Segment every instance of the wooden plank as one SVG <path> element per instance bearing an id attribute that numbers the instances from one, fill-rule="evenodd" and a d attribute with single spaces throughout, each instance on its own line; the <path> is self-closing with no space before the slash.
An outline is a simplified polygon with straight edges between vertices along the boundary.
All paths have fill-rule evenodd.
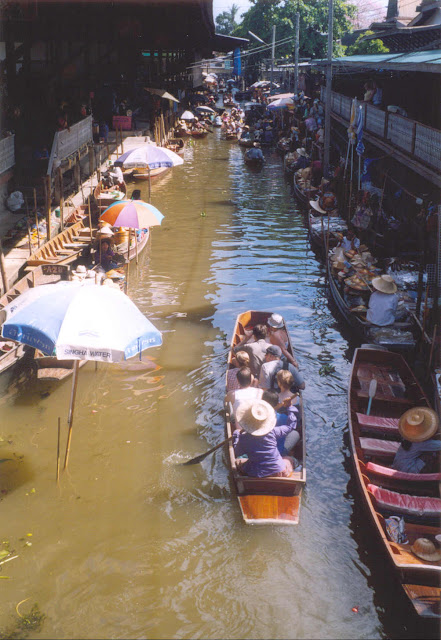
<path id="1" fill-rule="evenodd" d="M 407 584 L 402 584 L 403 588 L 418 615 L 425 618 L 432 618 L 437 619 L 441 617 L 440 602 L 441 591 L 439 587 L 432 587 L 423 585 Z"/>
<path id="2" fill-rule="evenodd" d="M 298 524 L 300 507 L 300 496 L 264 496 L 248 495 L 239 497 L 239 503 L 244 519 L 247 524 L 268 524 L 272 523 L 279 524 L 289 524 L 294 525 Z"/>

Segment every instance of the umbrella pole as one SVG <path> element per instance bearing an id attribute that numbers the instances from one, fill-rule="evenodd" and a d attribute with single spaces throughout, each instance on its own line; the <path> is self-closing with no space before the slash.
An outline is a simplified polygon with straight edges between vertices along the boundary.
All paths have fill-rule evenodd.
<path id="1" fill-rule="evenodd" d="M 136 230 L 135 230 L 134 234 L 135 238 L 135 242 L 136 258 L 136 263 L 138 266 L 138 244 Z"/>
<path id="2" fill-rule="evenodd" d="M 56 475 L 56 479 L 57 483 L 59 482 L 60 466 L 60 422 L 61 420 L 59 416 L 58 418 L 58 428 L 57 449 L 57 460 Z"/>
<path id="3" fill-rule="evenodd" d="M 128 240 L 127 259 L 126 278 L 125 289 L 126 295 L 128 291 L 129 277 L 129 264 L 130 260 L 129 259 L 130 245 L 131 233 L 131 229 L 129 228 Z"/>
<path id="4" fill-rule="evenodd" d="M 148 199 L 149 205 L 151 202 L 151 174 L 150 167 L 148 167 L 148 185 L 149 201 Z"/>
<path id="5" fill-rule="evenodd" d="M 65 456 L 64 465 L 64 469 L 66 469 L 68 465 L 69 456 L 71 441 L 72 433 L 73 415 L 75 404 L 77 385 L 78 380 L 79 360 L 75 360 L 74 363 L 73 379 L 72 384 L 71 397 L 68 418 L 68 436 L 67 440 Z"/>
<path id="6" fill-rule="evenodd" d="M 93 238 L 92 227 L 91 208 L 90 200 L 90 196 L 89 194 L 88 203 L 88 217 L 90 232 L 90 241 L 92 244 Z"/>

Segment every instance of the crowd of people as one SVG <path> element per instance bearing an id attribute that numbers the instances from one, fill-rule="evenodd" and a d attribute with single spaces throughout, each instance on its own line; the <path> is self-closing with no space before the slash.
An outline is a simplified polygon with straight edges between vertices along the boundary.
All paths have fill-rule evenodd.
<path id="1" fill-rule="evenodd" d="M 294 470 L 300 470 L 301 465 L 292 452 L 301 439 L 298 408 L 299 402 L 299 392 L 306 387 L 296 359 L 289 349 L 289 341 L 282 316 L 275 313 L 270 316 L 265 324 L 257 324 L 250 330 L 246 331 L 239 343 L 233 348 L 231 361 L 232 365 L 227 374 L 227 393 L 224 401 L 230 408 L 230 415 L 236 426 L 233 435 L 233 443 L 239 471 L 246 475 L 261 477 L 271 476 L 280 477 L 289 477 Z"/>

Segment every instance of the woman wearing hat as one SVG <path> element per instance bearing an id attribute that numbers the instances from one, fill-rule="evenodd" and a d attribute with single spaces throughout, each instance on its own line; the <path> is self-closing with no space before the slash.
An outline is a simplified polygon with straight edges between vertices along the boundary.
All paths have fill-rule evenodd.
<path id="1" fill-rule="evenodd" d="M 247 454 L 247 459 L 236 459 L 236 465 L 242 474 L 255 477 L 289 477 L 293 470 L 293 459 L 288 457 L 282 457 L 277 448 L 277 441 L 286 436 L 296 428 L 296 416 L 294 411 L 289 414 L 289 423 L 282 426 L 276 426 L 276 415 L 272 406 L 261 399 L 244 401 L 237 407 L 236 418 L 239 428 L 233 432 L 233 444 L 236 457 Z"/>
<path id="2" fill-rule="evenodd" d="M 267 320 L 269 343 L 279 346 L 287 360 L 293 364 L 298 369 L 298 363 L 287 349 L 289 344 L 287 332 L 284 328 L 284 322 L 283 318 L 280 314 L 274 313 Z"/>
<path id="3" fill-rule="evenodd" d="M 393 461 L 392 468 L 399 471 L 418 474 L 435 472 L 439 470 L 439 460 L 438 455 L 441 450 L 441 440 L 432 438 L 438 432 L 439 422 L 437 414 L 432 409 L 425 407 L 415 407 L 405 412 L 399 420 L 399 431 L 403 439 Z"/>
<path id="4" fill-rule="evenodd" d="M 371 295 L 369 301 L 369 306 L 366 317 L 369 323 L 379 326 L 387 326 L 395 323 L 398 304 L 397 287 L 393 278 L 389 275 L 383 275 L 372 280 L 372 285 L 375 290 Z"/>

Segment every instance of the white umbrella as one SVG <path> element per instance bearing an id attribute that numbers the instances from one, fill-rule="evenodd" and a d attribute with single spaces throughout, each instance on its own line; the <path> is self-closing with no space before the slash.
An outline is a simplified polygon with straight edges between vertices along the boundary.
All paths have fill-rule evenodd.
<path id="1" fill-rule="evenodd" d="M 187 110 L 183 112 L 183 113 L 180 117 L 180 119 L 185 120 L 194 120 L 195 118 L 194 114 L 191 111 Z"/>
<path id="2" fill-rule="evenodd" d="M 169 149 L 162 147 L 158 147 L 152 144 L 146 144 L 134 149 L 129 150 L 123 154 L 114 162 L 115 166 L 119 166 L 125 169 L 144 167 L 152 169 L 163 167 L 170 167 L 183 164 L 183 160 L 180 156 Z"/>
<path id="3" fill-rule="evenodd" d="M 118 362 L 141 353 L 145 349 L 163 344 L 161 334 L 128 297 L 118 289 L 100 285 L 61 281 L 55 284 L 43 285 L 30 289 L 19 296 L 2 310 L 1 315 L 6 318 L 2 326 L 2 336 L 38 349 L 47 355 L 56 354 L 58 359 L 75 360 L 71 399 L 68 418 L 69 427 L 64 467 L 67 466 L 70 446 L 78 373 L 79 360 L 91 360 L 109 362 Z"/>
<path id="4" fill-rule="evenodd" d="M 206 106 L 197 106 L 195 110 L 202 113 L 205 112 L 213 114 L 216 114 L 217 112 L 211 108 Z"/>
<path id="5" fill-rule="evenodd" d="M 295 104 L 293 99 L 291 98 L 280 98 L 276 100 L 275 100 L 268 105 L 268 110 L 272 110 L 282 108 L 286 108 Z"/>

